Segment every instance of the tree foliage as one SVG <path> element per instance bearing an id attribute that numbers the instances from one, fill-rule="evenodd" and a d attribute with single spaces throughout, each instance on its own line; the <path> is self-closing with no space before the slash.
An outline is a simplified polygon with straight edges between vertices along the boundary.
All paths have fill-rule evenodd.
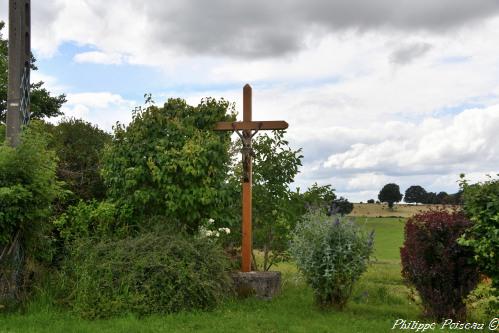
<path id="1" fill-rule="evenodd" d="M 461 182 L 461 186 L 464 196 L 464 209 L 466 213 L 472 221 L 472 226 L 463 236 L 460 241 L 461 244 L 471 247 L 473 250 L 477 261 L 482 272 L 491 278 L 496 296 L 499 296 L 499 179 L 493 179 L 483 182 L 474 184 L 470 184 L 463 178 Z"/>
<path id="2" fill-rule="evenodd" d="M 86 200 L 102 200 L 105 196 L 105 187 L 100 172 L 102 161 L 102 155 L 105 145 L 111 142 L 111 135 L 101 130 L 97 127 L 85 121 L 78 119 L 71 118 L 69 119 L 64 119 L 55 126 L 47 124 L 47 128 L 52 135 L 50 146 L 56 153 L 58 158 L 57 174 L 58 178 L 64 181 L 68 189 L 74 194 L 72 202 L 77 202 L 81 199 Z"/>
<path id="3" fill-rule="evenodd" d="M 345 197 L 341 197 L 333 200 L 330 207 L 329 215 L 333 215 L 338 214 L 344 216 L 342 215 L 347 215 L 352 212 L 354 207 L 353 203 L 349 202 L 348 199 L 344 198 Z"/>
<path id="4" fill-rule="evenodd" d="M 426 200 L 427 192 L 422 186 L 416 185 L 411 185 L 405 192 L 404 201 L 408 203 L 424 203 Z"/>
<path id="5" fill-rule="evenodd" d="M 15 149 L 4 143 L 0 147 L 0 245 L 8 244 L 17 232 L 25 243 L 42 236 L 38 231 L 48 226 L 48 218 L 51 212 L 52 203 L 59 193 L 60 187 L 56 179 L 56 158 L 54 153 L 47 149 L 48 141 L 46 137 L 42 132 L 40 124 L 36 122 L 32 122 L 29 127 L 24 130 L 21 137 L 21 144 Z M 33 242 L 34 247 L 38 246 Z"/>
<path id="6" fill-rule="evenodd" d="M 234 115 L 230 104 L 224 100 L 218 101 L 208 98 L 195 107 L 188 105 L 183 99 L 171 99 L 162 107 L 150 106 L 145 109 L 138 109 L 134 113 L 132 122 L 127 126 L 116 124 L 112 143 L 104 153 L 103 174 L 105 183 L 108 187 L 108 198 L 119 207 L 131 211 L 134 219 L 141 219 L 156 215 L 163 216 L 190 233 L 195 233 L 201 221 L 211 218 L 220 221 L 225 218 L 224 210 L 229 192 L 225 190 L 229 161 L 230 134 L 226 132 L 218 132 L 212 131 L 216 122 L 234 120 Z"/>
<path id="7" fill-rule="evenodd" d="M 41 119 L 47 117 L 53 117 L 62 115 L 60 108 L 66 101 L 66 97 L 64 94 L 53 96 L 51 94 L 47 89 L 43 87 L 44 82 L 40 81 L 32 84 L 31 83 L 30 102 L 31 119 Z M 3 30 L 5 23 L 0 21 L 0 122 L 5 123 L 6 119 L 8 82 L 8 40 L 3 38 L 2 31 Z M 36 71 L 35 59 L 32 55 L 31 60 L 31 69 Z"/>
<path id="8" fill-rule="evenodd" d="M 303 193 L 303 198 L 306 210 L 320 210 L 325 212 L 329 209 L 331 204 L 336 198 L 335 189 L 333 189 L 331 185 L 325 185 L 319 186 L 316 182 L 310 187 L 308 188 L 306 192 Z"/>
<path id="9" fill-rule="evenodd" d="M 254 140 L 253 147 L 255 152 L 253 174 L 253 190 L 254 246 L 263 250 L 264 254 L 263 270 L 269 270 L 271 266 L 284 258 L 288 245 L 290 232 L 294 227 L 299 216 L 295 216 L 289 208 L 291 201 L 291 193 L 289 187 L 298 172 L 298 168 L 301 164 L 301 149 L 296 150 L 290 149 L 288 141 L 284 140 L 285 131 L 273 131 L 272 135 L 261 135 Z"/>
<path id="10" fill-rule="evenodd" d="M 400 202 L 403 196 L 400 192 L 400 189 L 398 185 L 393 183 L 389 183 L 384 186 L 381 190 L 378 196 L 378 199 L 382 202 L 387 202 L 389 207 L 393 208 L 394 203 L 399 202 Z"/>

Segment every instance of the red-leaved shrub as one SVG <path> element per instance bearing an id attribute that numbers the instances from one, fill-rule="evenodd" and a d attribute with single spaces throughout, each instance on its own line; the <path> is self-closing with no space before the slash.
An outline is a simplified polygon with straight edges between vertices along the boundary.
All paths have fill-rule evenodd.
<path id="1" fill-rule="evenodd" d="M 402 275 L 406 283 L 415 288 L 420 295 L 425 315 L 438 319 L 450 318 L 455 319 L 463 319 L 466 314 L 466 307 L 464 300 L 467 296 L 476 286 L 479 280 L 479 275 L 477 267 L 473 260 L 473 252 L 469 249 L 458 244 L 457 240 L 472 223 L 460 211 L 449 212 L 445 210 L 432 210 L 412 216 L 405 225 L 405 240 L 401 249 Z"/>

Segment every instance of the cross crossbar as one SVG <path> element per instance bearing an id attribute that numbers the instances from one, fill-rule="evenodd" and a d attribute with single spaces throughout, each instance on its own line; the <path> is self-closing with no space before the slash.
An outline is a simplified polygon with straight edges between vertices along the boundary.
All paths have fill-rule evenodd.
<path id="1" fill-rule="evenodd" d="M 213 130 L 218 131 L 244 130 L 279 130 L 288 128 L 288 123 L 284 121 L 245 121 L 241 122 L 218 122 Z"/>

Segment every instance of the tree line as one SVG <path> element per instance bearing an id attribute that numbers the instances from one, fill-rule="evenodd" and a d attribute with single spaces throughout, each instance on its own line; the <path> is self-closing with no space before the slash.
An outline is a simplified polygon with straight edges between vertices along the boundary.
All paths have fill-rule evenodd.
<path id="1" fill-rule="evenodd" d="M 405 195 L 401 194 L 399 185 L 394 183 L 390 183 L 383 186 L 378 195 L 378 202 L 386 202 L 391 209 L 395 203 L 400 202 L 404 198 L 405 203 L 424 204 L 460 205 L 463 203 L 462 194 L 462 190 L 452 194 L 442 191 L 438 193 L 426 191 L 421 185 L 413 185 L 406 189 Z M 369 203 L 375 203 L 375 199 L 371 199 L 366 202 Z"/>

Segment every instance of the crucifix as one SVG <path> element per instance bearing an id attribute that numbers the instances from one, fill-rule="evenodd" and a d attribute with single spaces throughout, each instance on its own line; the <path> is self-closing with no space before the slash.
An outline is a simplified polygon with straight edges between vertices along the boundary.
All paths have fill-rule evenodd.
<path id="1" fill-rule="evenodd" d="M 252 121 L 252 89 L 250 85 L 246 84 L 243 89 L 243 122 L 218 122 L 215 127 L 215 131 L 233 131 L 237 133 L 242 142 L 242 162 L 243 166 L 242 187 L 242 264 L 241 272 L 251 272 L 252 235 L 252 158 L 254 155 L 251 140 L 258 131 L 263 130 L 276 130 L 288 128 L 288 124 L 284 121 Z"/>

